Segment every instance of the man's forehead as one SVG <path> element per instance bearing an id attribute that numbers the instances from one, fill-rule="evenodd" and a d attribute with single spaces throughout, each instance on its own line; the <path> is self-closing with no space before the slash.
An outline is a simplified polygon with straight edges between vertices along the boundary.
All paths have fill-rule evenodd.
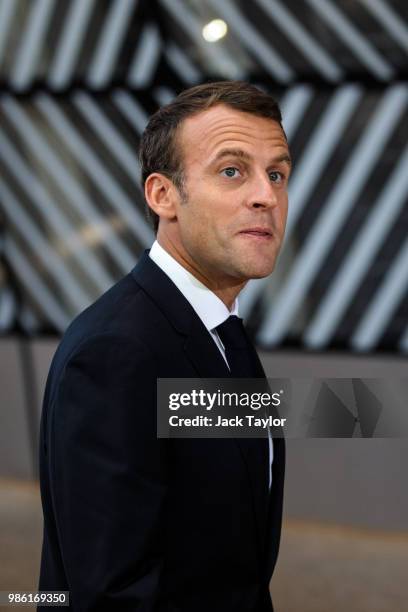
<path id="1" fill-rule="evenodd" d="M 225 105 L 220 104 L 205 110 L 185 119 L 180 127 L 179 136 L 179 141 L 184 150 L 184 155 L 191 156 L 194 152 L 191 147 L 210 154 L 229 143 L 251 144 L 283 147 L 287 149 L 286 137 L 282 128 L 276 120 L 231 108 Z"/>

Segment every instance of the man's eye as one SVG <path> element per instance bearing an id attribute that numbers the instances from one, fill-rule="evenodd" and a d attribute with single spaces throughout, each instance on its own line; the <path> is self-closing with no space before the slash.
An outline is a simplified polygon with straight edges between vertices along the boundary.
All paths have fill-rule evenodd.
<path id="1" fill-rule="evenodd" d="M 273 171 L 269 173 L 270 180 L 273 182 L 283 182 L 284 178 L 285 178 L 283 174 L 281 172 L 277 171 Z"/>
<path id="2" fill-rule="evenodd" d="M 234 178 L 235 177 L 239 174 L 239 170 L 237 168 L 233 167 L 227 167 L 221 171 L 221 174 L 230 178 Z"/>

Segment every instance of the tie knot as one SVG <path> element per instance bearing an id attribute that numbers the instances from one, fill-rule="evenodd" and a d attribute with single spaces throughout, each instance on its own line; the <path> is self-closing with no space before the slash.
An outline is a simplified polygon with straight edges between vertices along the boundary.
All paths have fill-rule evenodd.
<path id="1" fill-rule="evenodd" d="M 235 315 L 231 315 L 221 324 L 215 328 L 225 348 L 248 348 L 248 343 L 246 333 L 243 324 L 242 319 Z"/>

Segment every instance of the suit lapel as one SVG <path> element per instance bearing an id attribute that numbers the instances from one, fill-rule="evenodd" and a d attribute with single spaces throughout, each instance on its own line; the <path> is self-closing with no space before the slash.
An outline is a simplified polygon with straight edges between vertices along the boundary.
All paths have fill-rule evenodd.
<path id="1" fill-rule="evenodd" d="M 210 334 L 189 303 L 167 275 L 153 262 L 145 251 L 132 273 L 137 282 L 150 296 L 176 330 L 185 336 L 184 349 L 188 358 L 192 362 L 199 378 L 229 378 L 230 373 L 225 361 Z M 259 552 L 262 556 L 265 540 L 268 502 L 268 484 L 267 479 L 269 462 L 268 443 L 267 439 L 233 438 L 233 442 L 238 445 L 244 468 L 247 473 L 257 528 Z M 253 346 L 251 346 L 257 365 L 256 377 L 264 378 L 265 374 L 260 361 Z"/>
<path id="2" fill-rule="evenodd" d="M 188 357 L 193 364 L 200 378 L 225 378 L 229 376 L 229 370 L 227 365 L 219 350 L 210 334 L 202 322 L 196 314 L 191 320 L 191 325 L 184 344 L 184 348 Z"/>

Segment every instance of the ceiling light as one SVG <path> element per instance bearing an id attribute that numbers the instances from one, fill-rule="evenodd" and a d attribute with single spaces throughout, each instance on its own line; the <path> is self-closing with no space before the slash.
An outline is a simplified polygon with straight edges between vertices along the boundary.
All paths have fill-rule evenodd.
<path id="1" fill-rule="evenodd" d="M 219 40 L 224 37 L 227 33 L 228 29 L 226 22 L 221 19 L 215 19 L 205 25 L 202 30 L 202 35 L 204 39 L 208 42 L 215 42 Z"/>

